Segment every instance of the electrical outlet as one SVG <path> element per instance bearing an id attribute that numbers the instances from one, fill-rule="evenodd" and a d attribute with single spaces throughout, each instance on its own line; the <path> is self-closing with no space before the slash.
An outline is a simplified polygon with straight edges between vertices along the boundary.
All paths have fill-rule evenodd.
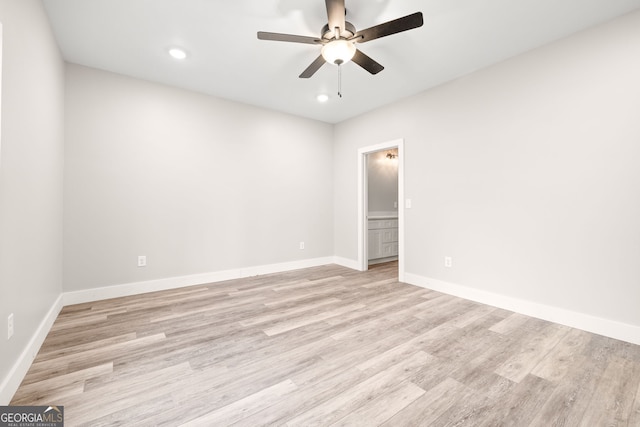
<path id="1" fill-rule="evenodd" d="M 14 314 L 12 313 L 8 316 L 7 325 L 7 339 L 9 339 L 13 336 L 14 332 Z"/>
<path id="2" fill-rule="evenodd" d="M 304 242 L 300 242 L 299 244 L 299 248 L 300 250 L 304 250 L 305 248 L 305 244 Z"/>
<path id="3" fill-rule="evenodd" d="M 452 267 L 452 257 L 445 257 L 444 259 L 444 263 L 445 267 L 450 268 Z"/>
<path id="4" fill-rule="evenodd" d="M 146 256 L 138 256 L 138 267 L 144 267 L 147 265 L 147 261 Z"/>

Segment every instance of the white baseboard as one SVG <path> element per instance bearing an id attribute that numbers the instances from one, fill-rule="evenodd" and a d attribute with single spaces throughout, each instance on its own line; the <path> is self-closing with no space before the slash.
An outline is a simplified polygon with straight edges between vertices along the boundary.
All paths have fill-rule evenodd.
<path id="1" fill-rule="evenodd" d="M 633 325 L 552 306 L 528 301 L 489 292 L 409 273 L 405 273 L 404 281 L 410 284 L 437 291 L 511 311 L 586 331 L 640 345 L 640 326 Z"/>
<path id="2" fill-rule="evenodd" d="M 334 262 L 333 257 L 324 257 L 290 262 L 258 266 L 191 275 L 108 286 L 84 290 L 67 292 L 63 293 L 63 302 L 64 306 L 102 300 L 184 287 L 255 276 L 259 275 L 275 273 L 330 264 Z"/>
<path id="3" fill-rule="evenodd" d="M 333 259 L 333 263 L 341 266 L 355 270 L 360 270 L 360 267 L 358 261 L 340 257 L 334 256 Z"/>
<path id="4" fill-rule="evenodd" d="M 25 376 L 45 339 L 63 306 L 63 302 L 62 295 L 60 295 L 49 310 L 25 348 L 9 372 L 0 385 L 0 405 L 7 406 L 10 402 Z"/>

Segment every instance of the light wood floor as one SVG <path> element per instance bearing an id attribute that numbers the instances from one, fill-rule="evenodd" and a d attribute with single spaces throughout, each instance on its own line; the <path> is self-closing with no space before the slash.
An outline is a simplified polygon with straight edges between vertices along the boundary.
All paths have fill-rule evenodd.
<path id="1" fill-rule="evenodd" d="M 312 426 L 316 425 L 373 426 L 640 426 L 640 347 L 397 282 L 397 263 L 375 266 L 363 274 L 335 265 L 65 307 L 59 316 L 11 405 L 64 405 L 66 426 L 149 425 L 257 426 L 262 425 Z"/>

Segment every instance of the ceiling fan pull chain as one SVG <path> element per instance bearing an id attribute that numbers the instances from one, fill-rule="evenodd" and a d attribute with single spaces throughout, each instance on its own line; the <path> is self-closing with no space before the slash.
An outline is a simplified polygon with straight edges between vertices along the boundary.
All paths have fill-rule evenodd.
<path id="1" fill-rule="evenodd" d="M 338 95 L 341 99 L 342 98 L 341 85 L 341 67 L 339 63 L 338 66 Z"/>

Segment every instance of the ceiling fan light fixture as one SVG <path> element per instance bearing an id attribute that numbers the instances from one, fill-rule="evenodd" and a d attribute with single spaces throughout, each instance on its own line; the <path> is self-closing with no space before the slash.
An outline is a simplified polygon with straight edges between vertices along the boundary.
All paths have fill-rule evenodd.
<path id="1" fill-rule="evenodd" d="M 324 59 L 331 64 L 341 65 L 350 61 L 356 53 L 356 48 L 354 43 L 345 39 L 336 39 L 338 40 L 333 40 L 323 46 L 321 53 Z"/>

